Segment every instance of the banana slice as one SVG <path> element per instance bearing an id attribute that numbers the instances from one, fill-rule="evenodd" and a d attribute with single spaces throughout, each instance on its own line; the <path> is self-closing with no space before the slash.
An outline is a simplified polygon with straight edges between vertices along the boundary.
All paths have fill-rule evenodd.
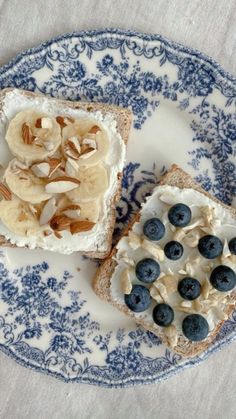
<path id="1" fill-rule="evenodd" d="M 27 203 L 20 200 L 15 196 L 12 200 L 8 201 L 4 200 L 0 201 L 0 218 L 3 224 L 12 232 L 19 235 L 24 236 L 29 236 L 36 233 L 40 231 L 40 227 L 39 222 L 35 214 L 31 211 L 29 206 Z"/>
<path id="2" fill-rule="evenodd" d="M 90 120 L 86 118 L 78 120 L 62 129 L 62 149 L 64 154 L 66 158 L 71 158 L 77 161 L 79 166 L 91 166 L 96 164 L 105 158 L 108 152 L 109 148 L 109 140 L 108 136 L 106 132 L 102 127 Z"/>
<path id="3" fill-rule="evenodd" d="M 33 110 L 26 110 L 18 113 L 10 122 L 6 135 L 6 140 L 13 155 L 23 162 L 31 163 L 42 160 L 54 154 L 61 144 L 61 128 L 54 117 L 49 117 L 45 114 L 37 112 Z"/>
<path id="4" fill-rule="evenodd" d="M 30 169 L 26 170 L 20 168 L 17 159 L 13 159 L 9 164 L 5 172 L 4 177 L 9 188 L 15 195 L 24 201 L 29 202 L 33 204 L 48 200 L 52 195 L 45 192 L 45 182 L 43 179 L 36 177 Z"/>
<path id="5" fill-rule="evenodd" d="M 94 198 L 98 197 L 108 189 L 109 184 L 107 172 L 106 168 L 101 164 L 97 164 L 96 166 L 86 167 L 85 168 L 81 167 L 79 169 L 76 177 L 81 181 L 80 185 L 75 189 L 66 193 L 69 198 L 74 202 L 79 202 L 89 201 Z"/>

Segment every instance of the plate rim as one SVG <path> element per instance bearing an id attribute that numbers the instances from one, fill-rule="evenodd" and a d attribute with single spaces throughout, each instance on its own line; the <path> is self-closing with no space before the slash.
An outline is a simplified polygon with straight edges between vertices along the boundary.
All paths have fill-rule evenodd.
<path id="1" fill-rule="evenodd" d="M 85 36 L 96 37 L 99 35 L 118 35 L 128 37 L 136 37 L 146 41 L 158 41 L 164 43 L 171 48 L 177 49 L 180 52 L 187 53 L 192 55 L 203 60 L 214 67 L 220 74 L 223 78 L 227 78 L 228 81 L 236 85 L 236 77 L 229 71 L 224 69 L 222 65 L 218 63 L 215 59 L 202 52 L 196 48 L 190 47 L 177 42 L 171 40 L 167 37 L 163 36 L 159 34 L 150 34 L 143 32 L 130 30 L 111 28 L 104 29 L 85 30 L 69 32 L 53 37 L 48 40 L 41 43 L 37 46 L 26 49 L 19 53 L 9 61 L 1 66 L 0 67 L 0 75 L 4 74 L 6 71 L 10 70 L 12 66 L 17 65 L 20 60 L 27 56 L 39 53 L 44 49 L 56 42 L 59 42 L 65 39 L 76 37 L 80 38 Z"/>
<path id="2" fill-rule="evenodd" d="M 223 68 L 216 60 L 196 49 L 171 40 L 168 38 L 159 34 L 150 34 L 143 32 L 130 30 L 111 28 L 87 30 L 69 32 L 53 37 L 46 41 L 41 43 L 37 46 L 26 49 L 19 53 L 13 58 L 5 64 L 0 67 L 0 76 L 9 71 L 22 60 L 27 57 L 38 54 L 55 43 L 59 43 L 64 40 L 75 38 L 94 37 L 110 35 L 111 37 L 122 36 L 125 38 L 137 38 L 143 41 L 161 42 L 170 48 L 176 50 L 181 53 L 185 53 L 202 60 L 214 68 L 220 75 L 220 76 L 230 84 L 236 86 L 236 77 L 228 71 Z M 131 377 L 125 381 L 121 379 L 117 381 L 101 379 L 93 377 L 83 377 L 83 375 L 73 378 L 67 378 L 60 373 L 51 371 L 42 367 L 30 364 L 30 362 L 19 357 L 10 349 L 0 343 L 0 350 L 19 364 L 30 369 L 56 378 L 66 383 L 81 383 L 100 386 L 110 388 L 118 388 L 155 383 L 167 378 L 191 366 L 198 365 L 208 358 L 212 354 L 224 349 L 228 344 L 236 339 L 236 333 L 235 335 L 225 339 L 225 341 L 216 342 L 201 358 L 201 356 L 194 360 L 186 358 L 186 362 L 178 366 L 174 365 L 167 371 L 164 371 L 161 375 L 149 377 Z M 153 56 L 145 58 L 153 59 Z"/>

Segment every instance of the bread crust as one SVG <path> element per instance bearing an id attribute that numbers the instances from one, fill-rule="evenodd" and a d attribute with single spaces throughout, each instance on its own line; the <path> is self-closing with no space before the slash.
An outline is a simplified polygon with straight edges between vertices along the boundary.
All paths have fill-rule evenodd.
<path id="1" fill-rule="evenodd" d="M 128 306 L 120 304 L 112 299 L 110 287 L 112 275 L 118 263 L 113 258 L 116 253 L 116 248 L 114 248 L 109 258 L 104 261 L 96 273 L 93 282 L 93 289 L 98 296 L 111 304 L 125 314 L 133 318 L 136 322 L 152 332 L 156 335 L 161 338 L 166 345 L 182 356 L 187 357 L 192 357 L 196 356 L 208 348 L 215 338 L 225 321 L 220 321 L 217 325 L 204 341 L 198 342 L 194 342 L 190 341 L 183 336 L 179 336 L 177 344 L 173 349 L 163 331 L 163 329 L 154 323 L 150 324 L 143 320 L 136 318 L 135 313 L 128 309 Z M 218 203 L 229 211 L 234 216 L 236 222 L 236 211 L 235 209 L 224 204 L 216 198 L 212 196 L 207 192 L 191 178 L 192 177 L 176 165 L 172 165 L 170 170 L 161 178 L 160 185 L 166 185 L 178 187 L 181 189 L 187 188 L 191 188 L 203 194 Z M 234 310 L 236 303 L 236 293 L 232 293 L 229 305 L 226 311 L 228 318 Z M 136 215 L 123 234 L 123 236 L 127 235 L 133 224 L 138 220 L 139 214 Z"/>
<path id="2" fill-rule="evenodd" d="M 117 123 L 117 130 L 125 144 L 127 144 L 132 122 L 132 114 L 130 110 L 113 105 L 109 105 L 101 103 L 79 102 L 74 102 L 48 97 L 48 101 L 60 104 L 67 108 L 84 110 L 90 112 L 100 111 L 104 115 L 108 113 L 112 114 Z M 110 206 L 110 210 L 108 215 L 109 227 L 107 231 L 105 240 L 107 244 L 107 251 L 94 251 L 80 252 L 84 255 L 91 258 L 104 259 L 109 255 L 112 245 L 112 234 L 113 234 L 116 216 L 116 203 L 120 200 L 121 191 L 122 173 L 120 173 L 117 179 L 117 189 L 115 195 L 111 196 Z M 34 98 L 46 96 L 40 93 L 31 92 L 13 88 L 7 88 L 0 91 L 0 120 L 4 101 L 6 94 L 14 90 L 16 90 L 22 94 L 29 97 Z M 0 235 L 0 246 L 9 247 L 17 247 L 3 236 Z"/>

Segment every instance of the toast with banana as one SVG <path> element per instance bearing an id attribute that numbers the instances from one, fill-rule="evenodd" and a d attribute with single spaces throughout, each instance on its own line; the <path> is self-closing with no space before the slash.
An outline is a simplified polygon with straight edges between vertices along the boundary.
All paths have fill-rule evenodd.
<path id="1" fill-rule="evenodd" d="M 0 216 L 0 227 L 1 245 L 45 249 L 67 254 L 78 251 L 90 257 L 103 258 L 110 253 L 115 220 L 115 205 L 120 196 L 122 172 L 125 160 L 126 146 L 131 126 L 132 116 L 130 111 L 119 107 L 96 103 L 71 102 L 47 97 L 41 94 L 14 89 L 4 89 L 0 93 L 0 147 L 1 151 Z"/>
<path id="2" fill-rule="evenodd" d="M 182 356 L 193 357 L 205 350 L 215 338 L 215 337 L 236 306 L 236 210 L 223 204 L 204 190 L 186 173 L 175 164 L 161 180 L 145 203 L 116 246 L 109 258 L 104 261 L 96 273 L 93 284 L 96 294 L 132 318 L 138 323 L 161 338 L 164 343 Z"/>

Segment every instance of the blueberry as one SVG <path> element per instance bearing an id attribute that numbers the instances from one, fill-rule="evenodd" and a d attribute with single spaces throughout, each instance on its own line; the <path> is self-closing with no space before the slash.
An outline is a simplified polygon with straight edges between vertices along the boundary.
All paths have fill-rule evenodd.
<path id="1" fill-rule="evenodd" d="M 210 281 L 213 287 L 219 291 L 226 292 L 231 290 L 235 287 L 236 283 L 236 275 L 234 271 L 229 267 L 224 265 L 218 265 L 212 272 L 210 277 Z"/>
<path id="2" fill-rule="evenodd" d="M 136 266 L 136 270 L 135 270 L 137 278 L 141 281 L 145 283 L 151 283 L 155 281 L 158 277 L 160 274 L 160 267 L 158 263 L 154 259 L 148 258 L 146 258 L 139 261 Z"/>
<path id="3" fill-rule="evenodd" d="M 163 303 L 159 304 L 157 304 L 153 310 L 153 319 L 156 324 L 163 327 L 169 326 L 172 322 L 174 318 L 174 312 L 172 308 L 167 304 Z"/>
<path id="4" fill-rule="evenodd" d="M 167 258 L 172 260 L 176 260 L 180 259 L 183 254 L 183 247 L 180 242 L 175 241 L 171 241 L 167 243 L 164 248 L 164 252 Z"/>
<path id="5" fill-rule="evenodd" d="M 178 227 L 184 227 L 188 225 L 191 219 L 191 210 L 187 205 L 180 203 L 178 203 L 171 207 L 168 213 L 168 217 L 171 224 Z"/>
<path id="6" fill-rule="evenodd" d="M 132 289 L 130 294 L 125 294 L 124 299 L 126 304 L 129 308 L 131 310 L 135 312 L 142 312 L 144 311 L 150 306 L 151 302 L 151 297 L 149 291 L 145 286 L 139 285 L 133 285 Z"/>
<path id="7" fill-rule="evenodd" d="M 209 331 L 209 326 L 207 321 L 204 317 L 199 314 L 190 314 L 184 318 L 182 325 L 182 329 L 183 333 L 189 340 L 194 341 L 200 341 L 204 340 L 207 336 Z"/>
<path id="8" fill-rule="evenodd" d="M 164 236 L 165 232 L 165 227 L 161 220 L 157 218 L 151 218 L 144 223 L 143 230 L 144 235 L 149 239 L 154 241 L 158 241 L 159 240 Z"/>
<path id="9" fill-rule="evenodd" d="M 180 293 L 181 297 L 187 300 L 193 300 L 199 297 L 199 296 L 201 292 L 201 285 L 199 281 L 197 279 L 189 277 L 185 277 L 179 282 L 178 287 L 179 295 Z"/>
<path id="10" fill-rule="evenodd" d="M 202 256 L 203 256 L 208 259 L 213 259 L 217 257 L 221 254 L 223 250 L 223 246 L 221 241 L 218 237 L 211 235 L 207 235 L 202 237 L 199 241 L 198 245 L 198 249 Z"/>
<path id="11" fill-rule="evenodd" d="M 232 254 L 236 255 L 236 237 L 232 238 L 229 242 L 229 249 Z"/>

